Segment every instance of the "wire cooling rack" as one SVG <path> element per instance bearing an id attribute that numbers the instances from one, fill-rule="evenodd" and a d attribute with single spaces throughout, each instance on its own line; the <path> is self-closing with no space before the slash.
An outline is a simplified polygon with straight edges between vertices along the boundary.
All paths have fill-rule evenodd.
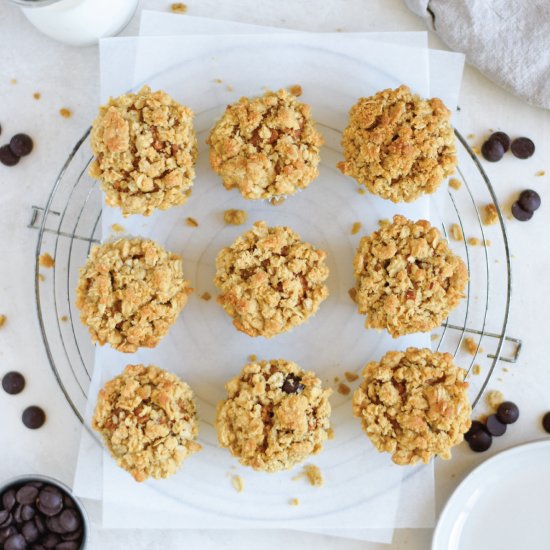
<path id="1" fill-rule="evenodd" d="M 451 353 L 459 364 L 468 370 L 472 403 L 476 406 L 500 363 L 516 363 L 521 349 L 521 341 L 506 335 L 512 289 L 510 255 L 504 220 L 491 184 L 476 156 L 460 133 L 456 131 L 459 165 L 456 176 L 461 185 L 459 189 L 450 188 L 432 203 L 432 223 L 437 224 L 454 249 L 465 259 L 469 274 L 469 282 L 463 303 L 432 336 L 433 348 Z M 90 162 L 89 129 L 75 146 L 60 172 L 44 207 L 33 206 L 29 227 L 38 230 L 35 273 L 35 289 L 37 313 L 44 345 L 53 373 L 68 402 L 79 419 L 83 421 L 94 358 L 94 348 L 87 331 L 80 323 L 74 300 L 79 268 L 84 264 L 93 244 L 100 242 L 101 194 L 99 187 L 87 174 Z M 490 227 L 483 224 L 484 206 L 494 204 L 498 215 L 498 222 Z M 48 252 L 56 262 L 51 270 L 41 270 L 39 258 Z M 453 239 L 458 233 L 463 239 Z"/>

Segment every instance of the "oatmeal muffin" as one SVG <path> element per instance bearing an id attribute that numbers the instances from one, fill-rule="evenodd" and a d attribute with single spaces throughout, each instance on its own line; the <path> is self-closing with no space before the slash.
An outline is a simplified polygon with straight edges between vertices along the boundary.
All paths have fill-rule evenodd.
<path id="1" fill-rule="evenodd" d="M 239 375 L 226 383 L 228 397 L 218 405 L 216 423 L 219 445 L 229 449 L 232 455 L 238 458 L 241 464 L 263 471 L 272 472 L 289 469 L 312 455 L 320 452 L 324 441 L 328 438 L 329 420 L 331 409 L 328 398 L 332 390 L 322 388 L 321 380 L 312 372 L 306 372 L 293 362 L 280 359 L 267 361 L 253 362 L 245 366 Z"/>
<path id="2" fill-rule="evenodd" d="M 194 167 L 197 154 L 196 136 L 193 127 L 193 114 L 190 109 L 179 104 L 164 91 L 153 92 L 145 85 L 139 92 L 126 94 L 109 100 L 108 104 L 100 107 L 99 114 L 92 126 L 91 137 L 91 147 L 95 157 L 89 171 L 92 178 L 100 180 L 107 204 L 120 208 L 124 216 L 135 214 L 149 215 L 156 209 L 165 210 L 171 207 L 184 204 L 190 195 L 195 172 Z"/>
<path id="3" fill-rule="evenodd" d="M 210 147 L 210 160 L 212 168 L 222 179 L 226 189 L 237 188 L 245 199 L 270 199 L 285 195 L 292 195 L 301 189 L 305 189 L 318 175 L 319 149 L 323 142 L 322 136 L 316 129 L 308 105 L 298 102 L 296 96 L 286 90 L 282 89 L 277 92 L 268 92 L 260 98 L 242 98 L 236 103 L 229 106 L 210 132 L 207 142 Z"/>
<path id="4" fill-rule="evenodd" d="M 132 353 L 141 347 L 155 347 L 166 334 L 187 302 L 187 297 L 192 291 L 183 275 L 181 257 L 167 251 L 152 240 L 137 238 L 131 239 L 124 238 L 93 247 L 86 263 L 81 269 L 76 294 L 76 304 L 79 309 L 82 323 L 88 327 L 93 341 L 103 345 L 108 342 L 117 351 Z"/>
<path id="5" fill-rule="evenodd" d="M 148 366 L 140 365 L 127 365 L 122 374 L 107 382 L 99 392 L 96 406 L 91 425 L 102 437 L 105 444 L 119 465 L 133 476 L 136 481 L 140 482 L 152 477 L 157 479 L 169 477 L 177 471 L 185 458 L 201 449 L 200 445 L 194 441 L 198 432 L 194 396 L 190 387 L 176 376 L 153 365 Z"/>
<path id="6" fill-rule="evenodd" d="M 371 192 L 394 202 L 412 202 L 423 194 L 435 192 L 442 181 L 454 172 L 457 163 L 454 132 L 450 124 L 451 113 L 438 98 L 424 100 L 410 92 L 409 87 L 401 86 L 395 90 L 387 89 L 367 98 L 360 98 L 350 111 L 348 125 L 343 133 L 342 142 L 345 161 L 338 164 L 341 171 L 367 187 Z"/>
<path id="7" fill-rule="evenodd" d="M 355 299 L 360 313 L 367 315 L 365 326 L 369 328 L 386 329 L 394 338 L 410 333 L 431 331 L 443 322 L 464 296 L 463 292 L 468 279 L 467 269 L 461 258 L 453 254 L 437 229 L 424 220 L 413 222 L 397 214 L 391 223 L 384 224 L 379 230 L 361 240 L 354 259 L 355 289 Z"/>
<path id="8" fill-rule="evenodd" d="M 299 235 L 287 227 L 269 227 L 262 221 L 254 224 L 252 229 L 241 236 L 230 246 L 220 250 L 216 260 L 216 274 L 214 282 L 220 292 L 217 301 L 232 318 L 235 328 L 253 337 L 260 336 L 268 338 L 287 331 L 303 322 L 316 313 L 321 303 L 328 295 L 328 289 L 325 284 L 329 271 L 325 263 L 326 253 L 300 240 Z"/>
<path id="9" fill-rule="evenodd" d="M 451 448 L 462 441 L 471 424 L 471 407 L 467 393 L 468 384 L 464 380 L 466 371 L 454 365 L 451 354 L 433 352 L 428 349 L 409 348 L 403 352 L 388 352 L 381 360 L 368 363 L 363 371 L 363 380 L 353 397 L 353 412 L 361 421 L 363 429 L 378 451 L 391 453 L 393 462 L 400 465 L 414 464 L 420 461 L 427 463 L 434 455 L 446 459 L 451 459 Z"/>

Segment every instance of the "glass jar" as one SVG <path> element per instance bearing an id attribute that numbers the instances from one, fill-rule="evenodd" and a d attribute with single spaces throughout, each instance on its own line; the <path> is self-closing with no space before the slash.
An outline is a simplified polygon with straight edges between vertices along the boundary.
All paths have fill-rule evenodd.
<path id="1" fill-rule="evenodd" d="M 72 45 L 84 46 L 97 43 L 100 38 L 116 35 L 127 25 L 135 12 L 138 4 L 138 0 L 10 0 L 14 3 L 18 4 L 29 21 L 39 30 L 53 39 Z"/>

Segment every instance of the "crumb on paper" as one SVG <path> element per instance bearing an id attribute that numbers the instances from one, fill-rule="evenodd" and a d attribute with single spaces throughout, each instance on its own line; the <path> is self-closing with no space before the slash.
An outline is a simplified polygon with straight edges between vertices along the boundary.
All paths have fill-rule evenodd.
<path id="1" fill-rule="evenodd" d="M 339 383 L 340 381 L 340 380 L 339 376 L 336 376 L 333 378 L 334 382 L 335 383 Z"/>
<path id="2" fill-rule="evenodd" d="M 492 203 L 485 205 L 483 210 L 484 214 L 483 221 L 484 225 L 493 225 L 497 223 L 498 219 L 498 215 L 496 206 Z"/>
<path id="3" fill-rule="evenodd" d="M 457 224 L 452 224 L 450 228 L 450 234 L 452 238 L 456 241 L 462 241 L 464 240 L 464 236 L 461 227 Z"/>
<path id="4" fill-rule="evenodd" d="M 72 115 L 73 114 L 71 110 L 67 108 L 62 108 L 59 110 L 59 114 L 64 118 L 70 118 Z"/>
<path id="5" fill-rule="evenodd" d="M 2 314 L 0 314 L 0 328 L 2 328 L 5 324 L 7 320 L 7 319 L 6 315 Z"/>
<path id="6" fill-rule="evenodd" d="M 286 197 L 280 197 L 276 198 L 272 198 L 269 202 L 274 206 L 278 206 L 284 203 L 286 199 Z"/>
<path id="7" fill-rule="evenodd" d="M 40 282 L 44 282 L 45 280 L 45 276 L 43 274 L 39 273 L 38 276 L 38 278 Z"/>
<path id="8" fill-rule="evenodd" d="M 468 239 L 468 244 L 472 246 L 477 246 L 479 245 L 481 241 L 477 238 L 475 237 L 471 237 L 469 238 Z"/>
<path id="9" fill-rule="evenodd" d="M 231 480 L 231 482 L 235 490 L 239 493 L 241 493 L 244 489 L 244 482 L 242 478 L 238 475 L 232 475 Z"/>
<path id="10" fill-rule="evenodd" d="M 307 478 L 309 482 L 312 486 L 321 487 L 324 483 L 323 477 L 320 469 L 314 465 L 310 464 L 304 466 L 304 473 Z"/>
<path id="11" fill-rule="evenodd" d="M 440 335 L 438 334 L 432 334 L 431 337 L 431 341 L 437 341 L 440 337 Z"/>
<path id="12" fill-rule="evenodd" d="M 466 351 L 472 355 L 476 355 L 475 354 L 478 349 L 478 346 L 474 340 L 474 339 L 470 337 L 466 337 L 464 340 L 463 344 Z"/>
<path id="13" fill-rule="evenodd" d="M 473 139 L 477 136 L 473 133 L 469 133 L 467 136 L 467 139 Z"/>
<path id="14" fill-rule="evenodd" d="M 64 315 L 60 317 L 60 320 L 63 322 L 67 322 L 68 320 L 68 316 L 66 315 Z"/>
<path id="15" fill-rule="evenodd" d="M 357 291 L 355 287 L 353 287 L 348 290 L 348 292 L 349 296 L 354 303 L 356 302 L 356 297 Z"/>
<path id="16" fill-rule="evenodd" d="M 505 373 L 509 372 L 509 368 L 505 367 L 502 368 L 503 372 L 507 372 Z"/>
<path id="17" fill-rule="evenodd" d="M 226 88 L 227 91 L 230 92 L 234 91 L 234 90 L 233 86 L 229 85 L 227 85 Z"/>
<path id="18" fill-rule="evenodd" d="M 55 265 L 55 261 L 49 253 L 43 253 L 39 258 L 39 265 L 42 267 L 47 268 L 51 268 Z"/>
<path id="19" fill-rule="evenodd" d="M 348 396 L 351 391 L 351 390 L 349 386 L 343 383 L 340 383 L 338 386 L 337 390 L 339 394 L 346 396 L 347 394 Z"/>
<path id="20" fill-rule="evenodd" d="M 302 88 L 300 85 L 296 84 L 289 87 L 289 92 L 294 95 L 294 96 L 299 97 L 302 95 Z"/>
<path id="21" fill-rule="evenodd" d="M 500 404 L 504 402 L 504 396 L 502 392 L 498 390 L 492 390 L 487 393 L 486 397 L 486 401 L 489 406 L 493 409 L 497 409 Z"/>
<path id="22" fill-rule="evenodd" d="M 503 378 L 499 377 L 497 377 L 497 381 L 502 382 L 504 381 Z"/>
<path id="23" fill-rule="evenodd" d="M 450 187 L 455 190 L 459 190 L 461 188 L 462 184 L 462 183 L 459 179 L 455 178 L 451 178 L 449 181 L 449 187 Z"/>
<path id="24" fill-rule="evenodd" d="M 334 439 L 334 431 L 332 427 L 327 429 L 327 438 L 330 440 Z"/>
<path id="25" fill-rule="evenodd" d="M 243 210 L 239 209 L 229 209 L 224 211 L 224 222 L 229 225 L 237 225 L 235 226 L 241 225 L 245 223 L 247 219 L 247 212 Z"/>
<path id="26" fill-rule="evenodd" d="M 298 498 L 292 498 L 291 500 L 290 498 L 289 504 L 292 506 L 297 506 L 301 503 L 300 502 Z"/>
<path id="27" fill-rule="evenodd" d="M 481 366 L 478 364 L 474 364 L 472 370 L 472 371 L 474 375 L 479 375 L 481 372 Z"/>
<path id="28" fill-rule="evenodd" d="M 187 10 L 187 5 L 183 3 L 172 3 L 170 7 L 171 11 L 174 13 L 185 13 Z"/>
<path id="29" fill-rule="evenodd" d="M 344 374 L 345 379 L 349 382 L 353 382 L 357 380 L 359 377 L 356 373 L 348 371 L 345 371 Z"/>
<path id="30" fill-rule="evenodd" d="M 480 152 L 480 147 L 476 146 L 473 146 L 472 149 L 473 153 L 477 156 L 479 156 L 481 151 Z"/>
<path id="31" fill-rule="evenodd" d="M 10 81 L 11 84 L 13 85 L 17 84 L 17 80 L 16 78 L 12 78 Z"/>
<path id="32" fill-rule="evenodd" d="M 198 227 L 199 224 L 197 220 L 191 217 L 187 217 L 185 221 L 186 225 L 190 227 Z"/>
<path id="33" fill-rule="evenodd" d="M 361 229 L 362 225 L 361 222 L 354 222 L 351 229 L 351 234 L 354 235 L 358 233 Z"/>
<path id="34" fill-rule="evenodd" d="M 215 81 L 214 82 L 217 84 L 221 84 L 223 83 L 222 79 L 217 78 L 213 80 Z"/>
<path id="35" fill-rule="evenodd" d="M 544 176 L 545 174 L 545 170 L 540 170 L 535 173 L 535 176 Z"/>
<path id="36" fill-rule="evenodd" d="M 41 98 L 41 93 L 39 92 L 34 92 L 33 94 L 33 98 L 36 100 L 40 100 Z"/>
<path id="37" fill-rule="evenodd" d="M 111 227 L 112 231 L 116 233 L 123 233 L 125 232 L 125 228 L 121 225 L 117 223 L 113 223 Z"/>
<path id="38" fill-rule="evenodd" d="M 249 361 L 252 362 L 256 362 L 257 360 L 257 356 L 255 354 L 251 354 L 250 356 L 249 354 Z"/>
<path id="39" fill-rule="evenodd" d="M 211 299 L 211 294 L 209 292 L 205 292 L 201 294 L 200 298 L 205 301 L 210 301 Z"/>
<path id="40" fill-rule="evenodd" d="M 484 240 L 483 243 L 485 247 L 491 246 L 492 242 L 493 241 L 486 239 L 488 240 Z"/>
<path id="41" fill-rule="evenodd" d="M 357 190 L 357 192 L 361 195 L 365 195 L 366 193 L 366 189 L 362 187 L 359 187 Z"/>

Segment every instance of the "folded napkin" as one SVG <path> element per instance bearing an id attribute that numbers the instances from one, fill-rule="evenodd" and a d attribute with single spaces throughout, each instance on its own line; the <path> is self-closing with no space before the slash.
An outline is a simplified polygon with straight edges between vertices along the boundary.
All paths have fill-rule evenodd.
<path id="1" fill-rule="evenodd" d="M 467 62 L 476 67 L 495 83 L 535 105 L 550 109 L 550 0 L 472 0 L 462 1 L 440 0 L 405 0 L 408 7 L 415 13 L 425 19 L 429 27 L 436 31 L 443 41 L 452 49 L 466 54 Z"/>

